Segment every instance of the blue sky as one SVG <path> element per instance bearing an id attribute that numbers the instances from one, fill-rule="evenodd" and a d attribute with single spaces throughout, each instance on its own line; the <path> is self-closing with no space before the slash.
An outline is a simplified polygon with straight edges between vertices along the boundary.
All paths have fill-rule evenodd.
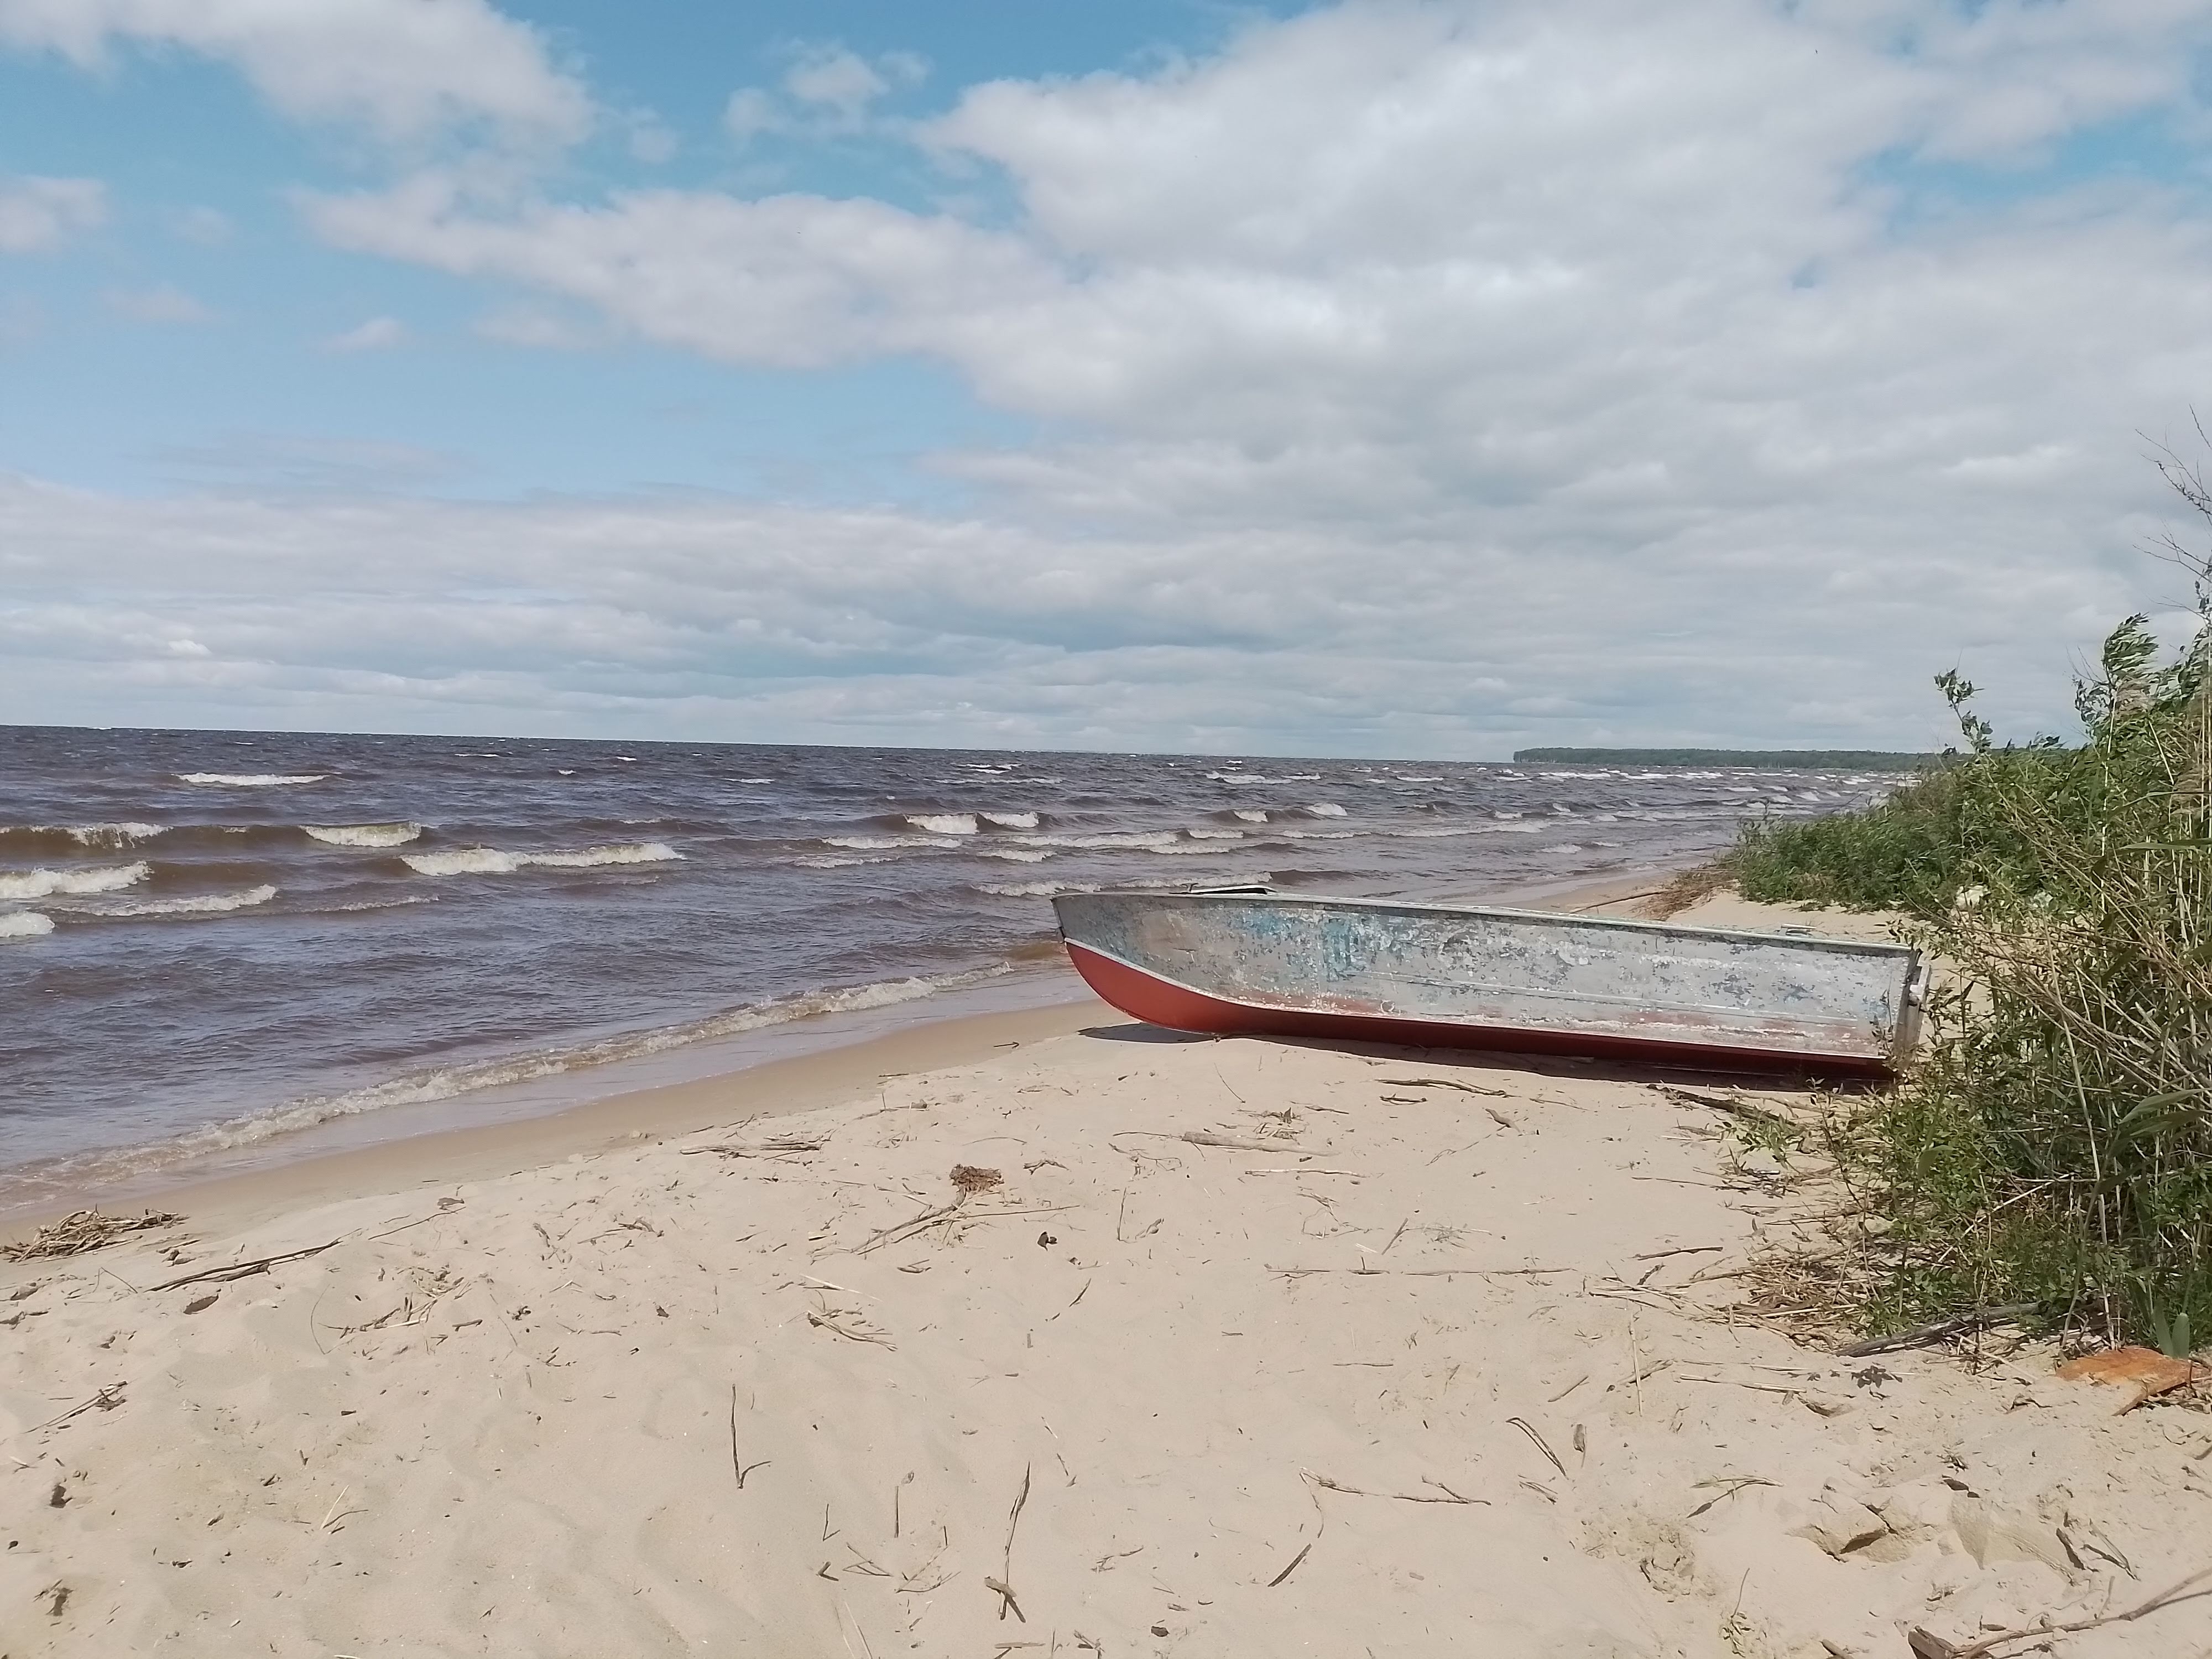
<path id="1" fill-rule="evenodd" d="M 2014 729 L 2063 726 L 2066 665 L 2130 609 L 2172 610 L 2172 578 L 2135 550 L 2172 521 L 2140 436 L 2185 432 L 2212 362 L 2203 66 L 2212 9 L 2187 0 L 2045 0 L 2014 5 L 1357 0 L 1334 5 L 494 5 L 490 0 L 0 0 L 0 719 L 1480 757 L 1547 741 L 1924 744 L 1943 736 L 1928 674 L 1965 665 Z"/>

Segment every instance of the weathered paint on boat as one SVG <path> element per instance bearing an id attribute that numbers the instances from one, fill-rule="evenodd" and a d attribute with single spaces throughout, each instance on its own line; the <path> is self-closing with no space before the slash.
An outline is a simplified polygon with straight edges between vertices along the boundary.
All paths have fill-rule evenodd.
<path id="1" fill-rule="evenodd" d="M 1412 904 L 1225 890 L 1209 892 L 1105 892 L 1055 898 L 1061 933 L 1074 965 L 1101 997 L 1133 1017 L 1172 1029 L 1636 1058 L 1735 1068 L 1881 1073 L 1897 1067 L 1917 1035 L 1918 956 L 1910 946 L 1475 906 Z"/>

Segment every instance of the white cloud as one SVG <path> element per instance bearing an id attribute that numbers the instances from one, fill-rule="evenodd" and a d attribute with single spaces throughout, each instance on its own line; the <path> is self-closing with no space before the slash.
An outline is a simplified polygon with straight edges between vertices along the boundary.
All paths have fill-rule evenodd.
<path id="1" fill-rule="evenodd" d="M 111 310 L 130 320 L 146 325 L 198 325 L 213 320 L 213 313 L 198 300 L 171 284 L 162 283 L 143 289 L 110 289 L 101 297 Z"/>
<path id="2" fill-rule="evenodd" d="M 325 349 L 340 353 L 355 353 L 389 349 L 404 343 L 409 337 L 409 331 L 403 323 L 389 316 L 379 316 L 366 320 L 355 327 L 331 337 L 324 342 Z"/>
<path id="3" fill-rule="evenodd" d="M 732 95 L 725 112 L 725 126 L 741 144 L 763 133 L 789 133 L 817 137 L 860 133 L 874 125 L 873 106 L 897 87 L 917 85 L 928 76 L 927 60 L 912 52 L 893 51 L 867 60 L 836 41 L 797 46 L 791 65 L 781 78 L 780 94 L 758 87 L 742 88 Z"/>
<path id="4" fill-rule="evenodd" d="M 485 122 L 515 137 L 568 140 L 580 137 L 591 121 L 591 100 L 578 80 L 553 66 L 539 32 L 502 14 L 483 0 L 0 0 L 0 46 L 56 52 L 88 68 L 101 65 L 115 44 L 181 48 L 232 64 L 278 109 L 295 118 L 360 122 L 391 139 L 418 140 L 456 125 Z"/>
<path id="5" fill-rule="evenodd" d="M 0 176 L 0 253 L 43 252 L 61 246 L 75 235 L 104 223 L 107 216 L 106 190 L 100 181 L 87 179 Z"/>
<path id="6" fill-rule="evenodd" d="M 119 502 L 22 484 L 0 495 L 0 546 L 38 548 L 41 572 L 0 616 L 0 696 L 27 651 L 103 660 L 86 568 L 144 597 L 144 660 L 331 721 L 696 731 L 702 734 L 1481 755 L 1590 737 L 1891 744 L 1942 740 L 1929 672 L 1963 665 L 2014 730 L 2063 722 L 2066 655 L 2160 591 L 2161 570 L 2135 556 L 2166 508 L 2132 432 L 2179 428 L 2212 378 L 2212 227 L 2180 188 L 2031 177 L 2039 157 L 2091 122 L 2208 130 L 2184 66 L 2207 45 L 2206 8 L 2171 0 L 2002 0 L 1955 13 L 1883 0 L 1413 3 L 1372 0 L 1249 28 L 1215 57 L 1152 72 L 975 87 L 921 136 L 949 171 L 1002 179 L 1013 210 L 665 189 L 590 201 L 475 193 L 464 175 L 424 169 L 389 190 L 305 202 L 326 241 L 538 295 L 479 326 L 521 344 L 574 340 L 572 316 L 730 362 L 800 368 L 901 354 L 949 363 L 982 400 L 1035 419 L 1035 442 L 936 459 L 975 490 L 957 517 L 653 500 L 492 507 L 216 493 L 186 501 Z M 891 70 L 821 56 L 743 106 L 738 127 L 799 133 L 872 119 Z M 2001 164 L 2034 186 L 1905 213 L 1916 165 Z M 192 547 L 194 590 L 138 549 Z M 213 655 L 179 665 L 159 644 L 181 635 Z"/>

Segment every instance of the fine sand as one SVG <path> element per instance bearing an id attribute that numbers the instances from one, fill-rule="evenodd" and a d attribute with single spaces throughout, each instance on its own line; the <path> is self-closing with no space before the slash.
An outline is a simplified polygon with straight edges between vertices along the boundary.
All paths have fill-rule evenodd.
<path id="1" fill-rule="evenodd" d="M 1171 1038 L 1088 1005 L 884 1042 L 601 1113 L 592 1127 L 382 1150 L 172 1197 L 188 1220 L 86 1255 L 0 1268 L 0 1655 L 1342 1655 L 1906 1656 L 1909 1626 L 1960 1644 L 2001 1628 L 2124 1612 L 2212 1561 L 2212 1431 L 2185 1401 L 2117 1414 L 2111 1393 L 2054 1378 L 2048 1352 L 2022 1347 L 1975 1373 L 1942 1350 L 1852 1360 L 1786 1336 L 1753 1297 L 1762 1257 L 1827 1247 L 1835 1198 L 1812 1171 L 1745 1148 L 1716 1080 L 1503 1058 Z M 2212 1598 L 2057 1639 L 2066 1655 L 2197 1654 L 2212 1646 Z M 1845 918 L 1762 911 L 1723 895 L 1689 919 L 1838 928 Z M 1761 1087 L 1751 1097 L 1784 1114 L 1815 1109 L 1808 1096 Z"/>

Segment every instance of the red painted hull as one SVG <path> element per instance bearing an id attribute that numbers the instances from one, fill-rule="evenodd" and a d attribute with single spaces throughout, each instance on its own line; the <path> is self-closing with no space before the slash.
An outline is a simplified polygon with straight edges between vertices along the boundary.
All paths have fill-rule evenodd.
<path id="1" fill-rule="evenodd" d="M 1101 999 L 1134 1018 L 1172 1030 L 1203 1034 L 1268 1036 L 1328 1041 L 1569 1055 L 1764 1073 L 1789 1072 L 1870 1077 L 1887 1076 L 1888 1067 L 1860 1056 L 1764 1051 L 1741 1047 L 1694 1044 L 1538 1029 L 1471 1024 L 1268 1006 L 1224 1000 L 1149 973 L 1072 940 L 1066 946 L 1076 969 Z"/>

